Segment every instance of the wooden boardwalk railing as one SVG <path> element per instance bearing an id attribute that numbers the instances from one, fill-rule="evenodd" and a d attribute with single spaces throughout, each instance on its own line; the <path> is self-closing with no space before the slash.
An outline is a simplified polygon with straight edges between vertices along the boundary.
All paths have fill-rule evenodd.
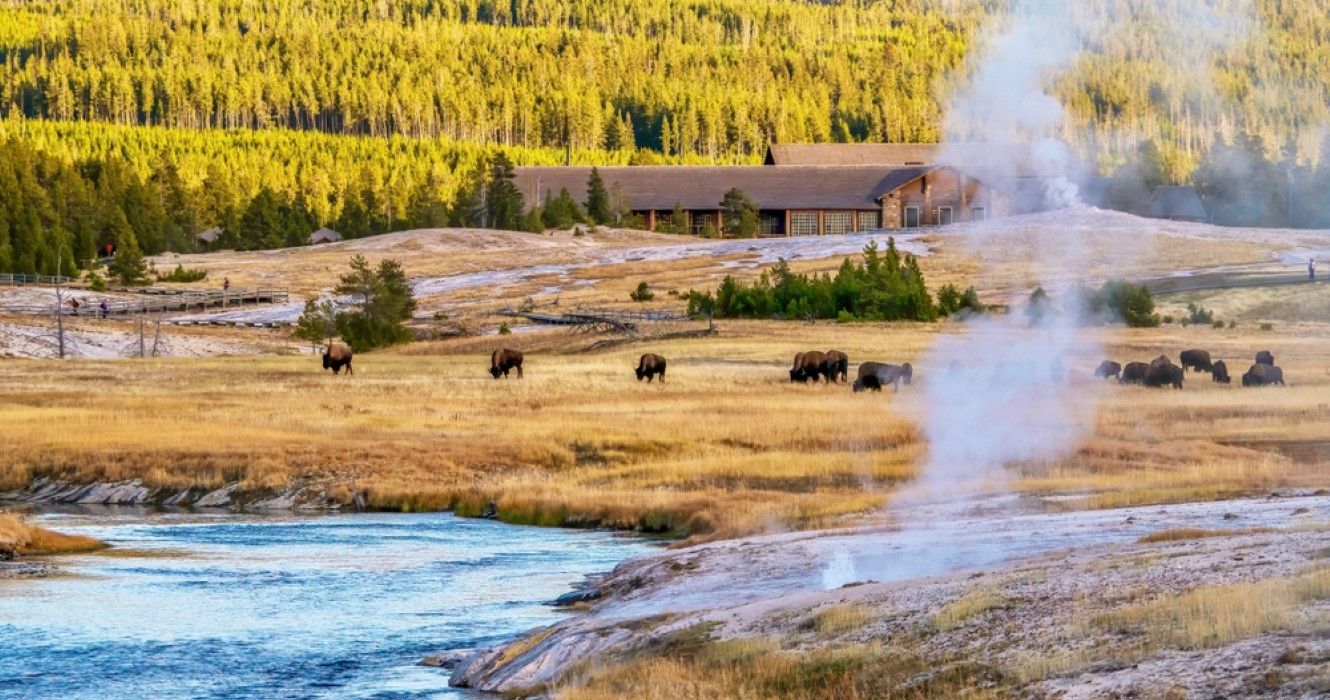
<path id="1" fill-rule="evenodd" d="M 198 291 L 155 290 L 136 299 L 116 299 L 99 297 L 96 293 L 70 290 L 65 294 L 64 315 L 94 318 L 100 317 L 171 313 L 260 304 L 283 304 L 289 302 L 290 297 L 289 290 L 261 288 L 256 290 Z M 0 305 L 0 312 L 29 315 L 47 315 L 55 313 L 54 302 L 48 304 Z M 69 302 L 76 298 L 81 305 L 76 309 Z M 106 305 L 105 311 L 100 306 L 104 300 Z"/>
<path id="2" fill-rule="evenodd" d="M 10 273 L 0 274 L 0 286 L 48 285 L 63 284 L 67 284 L 73 281 L 72 278 L 63 276 L 33 275 Z"/>

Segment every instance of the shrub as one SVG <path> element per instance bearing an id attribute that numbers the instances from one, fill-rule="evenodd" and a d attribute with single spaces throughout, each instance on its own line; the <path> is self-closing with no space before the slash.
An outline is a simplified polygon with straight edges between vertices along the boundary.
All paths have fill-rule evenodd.
<path id="1" fill-rule="evenodd" d="M 1262 323 L 1259 328 L 1262 331 L 1273 331 L 1274 329 L 1273 324 L 1267 323 Z"/>
<path id="2" fill-rule="evenodd" d="M 1236 329 L 1237 325 L 1235 321 L 1229 321 L 1228 325 L 1229 330 Z"/>
<path id="3" fill-rule="evenodd" d="M 498 335 L 510 335 L 512 332 L 510 327 L 507 322 L 502 322 L 498 329 Z"/>
<path id="4" fill-rule="evenodd" d="M 1188 320 L 1191 324 L 1206 325 L 1211 325 L 1214 321 L 1213 311 L 1205 309 L 1197 304 L 1193 303 L 1189 303 L 1187 308 L 1189 313 Z"/>
<path id="5" fill-rule="evenodd" d="M 1217 329 L 1222 329 L 1225 327 L 1225 323 L 1221 320 L 1217 320 L 1212 323 L 1212 328 Z"/>
<path id="6" fill-rule="evenodd" d="M 709 239 L 717 238 L 718 234 L 716 227 L 712 221 L 708 220 L 705 224 L 701 234 L 702 238 Z"/>
<path id="7" fill-rule="evenodd" d="M 1124 280 L 1108 280 L 1097 292 L 1083 287 L 1080 292 L 1083 319 L 1090 322 L 1103 322 L 1111 320 L 1120 320 L 1130 327 L 1155 327 L 1164 322 L 1171 322 L 1171 316 L 1165 321 L 1156 314 L 1152 295 L 1147 287 L 1130 283 Z"/>
<path id="8" fill-rule="evenodd" d="M 646 302 L 654 299 L 654 293 L 644 280 L 630 293 L 630 300 L 637 302 Z"/>
<path id="9" fill-rule="evenodd" d="M 163 276 L 160 276 L 160 280 L 166 282 L 172 282 L 185 283 L 201 281 L 206 278 L 208 274 L 206 270 L 194 268 L 187 269 L 182 267 L 179 263 L 175 269 Z"/>
<path id="10" fill-rule="evenodd" d="M 98 273 L 94 270 L 88 271 L 87 279 L 90 290 L 97 292 L 105 292 L 107 288 L 106 280 Z"/>
<path id="11" fill-rule="evenodd" d="M 872 321 L 894 321 L 899 320 L 934 321 L 939 313 L 927 288 L 914 256 L 903 256 L 895 249 L 894 240 L 889 240 L 886 252 L 879 251 L 875 242 L 866 247 L 861 261 L 845 258 L 835 276 L 795 274 L 784 260 L 764 272 L 753 283 L 743 283 L 730 276 L 725 277 L 714 292 L 688 291 L 688 314 L 733 318 L 840 319 L 843 312 L 854 319 Z"/>
<path id="12" fill-rule="evenodd" d="M 981 313 L 986 309 L 980 301 L 977 292 L 972 285 L 963 292 L 959 291 L 952 283 L 941 285 L 937 293 L 937 307 L 939 315 L 948 316 L 961 312 Z"/>
<path id="13" fill-rule="evenodd" d="M 1161 321 L 1165 324 L 1173 324 L 1175 320 L 1172 315 L 1164 315 Z"/>

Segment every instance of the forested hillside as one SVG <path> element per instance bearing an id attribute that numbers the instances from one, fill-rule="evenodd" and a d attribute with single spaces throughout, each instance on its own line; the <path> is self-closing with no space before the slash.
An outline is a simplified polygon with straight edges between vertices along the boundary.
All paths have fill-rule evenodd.
<path id="1" fill-rule="evenodd" d="M 95 190 L 104 167 L 137 179 L 166 202 L 177 180 L 187 209 L 169 209 L 175 228 L 137 232 L 147 248 L 188 246 L 194 229 L 224 225 L 233 245 L 266 246 L 295 236 L 238 230 L 252 202 L 300 213 L 282 226 L 293 232 L 309 223 L 341 225 L 350 236 L 445 218 L 501 149 L 517 164 L 562 162 L 567 147 L 575 163 L 752 162 L 773 141 L 929 141 L 941 138 L 946 101 L 988 23 L 1000 21 L 1010 0 L 393 0 L 34 0 L 0 5 L 0 137 L 31 146 L 35 181 L 52 188 L 51 175 L 70 165 Z M 1178 65 L 1177 48 L 1188 43 L 1164 22 L 1129 21 L 1154 6 L 1150 0 L 1097 0 L 1076 5 L 1076 12 L 1104 25 L 1087 52 L 1050 86 L 1068 109 L 1066 131 L 1083 156 L 1144 185 L 1196 180 L 1215 193 L 1233 186 L 1218 181 L 1252 172 L 1294 174 L 1311 183 L 1329 113 L 1330 17 L 1320 0 L 1251 0 L 1259 14 L 1246 35 L 1204 65 Z M 45 219 L 59 236 L 71 234 L 46 213 L 31 214 L 10 200 L 0 236 L 23 220 Z M 50 258 L 0 238 L 0 264 Z M 1261 202 L 1242 211 L 1287 211 L 1286 186 L 1259 195 Z M 1248 0 L 1206 0 L 1222 9 Z"/>

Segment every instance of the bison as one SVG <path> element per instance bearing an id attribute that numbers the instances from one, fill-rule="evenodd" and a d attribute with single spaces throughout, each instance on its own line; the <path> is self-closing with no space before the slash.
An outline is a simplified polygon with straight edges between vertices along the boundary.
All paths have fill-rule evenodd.
<path id="1" fill-rule="evenodd" d="M 1177 389 L 1182 389 L 1185 375 L 1184 368 L 1170 364 L 1152 364 L 1147 370 L 1141 383 L 1148 387 L 1158 387 L 1171 386 Z"/>
<path id="2" fill-rule="evenodd" d="M 1118 378 L 1122 371 L 1122 366 L 1118 363 L 1108 360 L 1104 360 L 1094 371 L 1094 377 L 1106 379 L 1111 378 Z"/>
<path id="3" fill-rule="evenodd" d="M 331 343 L 322 354 L 323 369 L 331 369 L 335 375 L 339 374 L 344 366 L 349 375 L 353 374 L 352 362 L 353 354 L 349 347 L 341 343 Z"/>
<path id="4" fill-rule="evenodd" d="M 1213 363 L 1211 372 L 1213 381 L 1217 383 L 1229 384 L 1231 379 L 1227 371 L 1226 363 L 1221 360 Z"/>
<path id="5" fill-rule="evenodd" d="M 489 371 L 493 378 L 497 380 L 501 375 L 505 378 L 509 377 L 509 371 L 516 368 L 519 378 L 523 378 L 523 364 L 524 356 L 521 351 L 504 348 L 493 352 L 491 359 L 491 367 Z"/>
<path id="6" fill-rule="evenodd" d="M 1285 384 L 1282 368 L 1262 363 L 1255 363 L 1242 377 L 1242 386 L 1264 386 L 1277 384 L 1281 386 Z"/>
<path id="7" fill-rule="evenodd" d="M 793 364 L 790 370 L 790 381 L 795 382 L 806 382 L 810 380 L 816 382 L 822 375 L 822 367 L 825 360 L 825 353 L 818 351 L 809 351 L 799 353 L 795 356 Z"/>
<path id="8" fill-rule="evenodd" d="M 1150 366 L 1172 366 L 1171 360 L 1165 355 L 1162 355 L 1151 361 Z"/>
<path id="9" fill-rule="evenodd" d="M 1124 384 L 1134 383 L 1139 384 L 1144 380 L 1145 376 L 1151 365 L 1141 362 L 1129 362 L 1122 370 L 1119 379 L 1119 383 Z"/>
<path id="10" fill-rule="evenodd" d="M 833 383 L 837 381 L 848 381 L 848 371 L 849 359 L 846 354 L 833 349 L 826 352 L 821 365 L 821 372 L 828 383 Z"/>
<path id="11" fill-rule="evenodd" d="M 666 359 L 656 354 L 648 353 L 642 355 L 635 370 L 636 376 L 639 382 L 645 378 L 650 384 L 654 379 L 658 374 L 662 381 L 665 382 L 666 367 L 667 363 Z"/>
<path id="12" fill-rule="evenodd" d="M 1195 349 L 1182 351 L 1180 354 L 1180 363 L 1183 369 L 1190 369 L 1200 372 L 1210 372 L 1213 368 L 1211 357 L 1208 351 Z"/>
<path id="13" fill-rule="evenodd" d="M 901 365 L 888 364 L 873 362 L 865 362 L 858 367 L 857 377 L 852 386 L 854 392 L 859 392 L 864 390 L 879 391 L 885 385 L 892 385 L 897 393 L 901 382 L 909 386 L 912 382 L 912 365 L 908 362 Z"/>
<path id="14" fill-rule="evenodd" d="M 1268 350 L 1262 350 L 1255 354 L 1255 363 L 1270 366 L 1274 366 L 1274 357 Z"/>

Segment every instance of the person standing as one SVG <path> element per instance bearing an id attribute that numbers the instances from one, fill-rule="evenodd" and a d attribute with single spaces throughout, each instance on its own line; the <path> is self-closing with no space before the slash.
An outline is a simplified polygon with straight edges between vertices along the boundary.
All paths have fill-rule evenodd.
<path id="1" fill-rule="evenodd" d="M 1314 282 L 1315 280 L 1315 258 L 1309 258 L 1308 265 L 1308 269 L 1309 281 Z"/>

